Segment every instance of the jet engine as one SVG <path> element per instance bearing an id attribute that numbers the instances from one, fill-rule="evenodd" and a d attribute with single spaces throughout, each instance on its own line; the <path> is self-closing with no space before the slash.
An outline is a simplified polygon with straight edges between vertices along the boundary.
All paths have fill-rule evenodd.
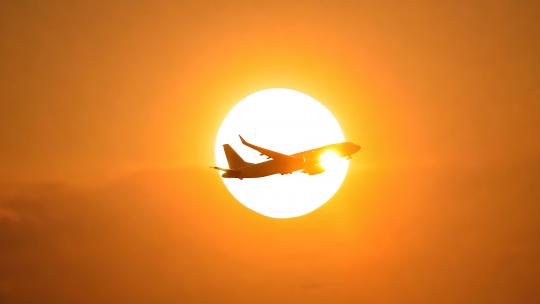
<path id="1" fill-rule="evenodd" d="M 321 165 L 317 164 L 317 165 L 310 166 L 303 169 L 302 173 L 305 173 L 309 175 L 314 175 L 319 174 L 325 172 L 325 170 Z"/>

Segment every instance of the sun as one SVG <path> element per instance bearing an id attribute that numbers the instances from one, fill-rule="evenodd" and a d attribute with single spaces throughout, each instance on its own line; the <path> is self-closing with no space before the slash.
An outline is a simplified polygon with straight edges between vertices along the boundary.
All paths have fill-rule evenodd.
<path id="1" fill-rule="evenodd" d="M 223 150 L 222 144 L 230 144 L 246 161 L 255 163 L 267 160 L 257 152 L 243 145 L 237 135 L 242 135 L 255 144 L 286 154 L 290 154 L 330 144 L 344 141 L 345 139 L 339 123 L 329 110 L 314 98 L 295 90 L 282 88 L 260 90 L 244 98 L 232 108 L 220 126 L 215 143 L 215 152 L 216 164 L 221 167 L 227 167 L 227 163 Z M 273 175 L 267 177 L 241 180 L 222 178 L 225 185 L 231 194 L 243 205 L 260 214 L 274 218 L 286 218 L 297 217 L 312 212 L 324 204 L 337 192 L 345 178 L 348 167 L 348 160 L 339 157 L 331 151 L 321 154 L 321 165 L 327 171 L 317 175 L 309 175 L 298 172 L 286 175 Z"/>

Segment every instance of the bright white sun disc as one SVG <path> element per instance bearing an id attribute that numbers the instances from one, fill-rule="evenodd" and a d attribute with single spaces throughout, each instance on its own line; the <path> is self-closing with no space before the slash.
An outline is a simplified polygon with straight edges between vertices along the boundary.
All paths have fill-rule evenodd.
<path id="1" fill-rule="evenodd" d="M 268 160 L 256 151 L 244 146 L 237 135 L 241 135 L 247 140 L 256 145 L 282 153 L 290 154 L 330 144 L 344 141 L 344 136 L 339 124 L 330 111 L 319 102 L 306 94 L 291 89 L 276 88 L 262 90 L 245 97 L 230 110 L 218 131 L 215 147 L 216 166 L 228 168 L 222 145 L 229 144 L 247 162 L 257 163 Z M 323 173 L 311 176 L 301 172 L 297 172 L 287 175 L 275 175 L 259 178 L 247 179 L 223 178 L 224 183 L 231 194 L 241 203 L 252 210 L 269 217 L 278 218 L 287 218 L 301 216 L 317 209 L 331 198 L 339 189 L 347 173 L 348 161 L 339 157 L 329 150 L 321 156 L 321 165 L 327 170 Z"/>

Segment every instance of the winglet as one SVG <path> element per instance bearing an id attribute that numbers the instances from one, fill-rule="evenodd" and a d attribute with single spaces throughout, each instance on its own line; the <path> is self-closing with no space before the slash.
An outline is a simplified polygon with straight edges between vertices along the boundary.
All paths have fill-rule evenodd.
<path id="1" fill-rule="evenodd" d="M 238 135 L 240 139 L 243 144 L 246 144 L 246 142 L 244 138 L 240 135 Z"/>

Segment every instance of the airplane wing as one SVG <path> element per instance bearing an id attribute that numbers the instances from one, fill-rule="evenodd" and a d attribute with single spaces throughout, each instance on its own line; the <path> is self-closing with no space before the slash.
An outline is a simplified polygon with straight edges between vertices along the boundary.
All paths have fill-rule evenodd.
<path id="1" fill-rule="evenodd" d="M 245 145 L 261 153 L 261 155 L 265 155 L 269 158 L 275 159 L 290 158 L 290 156 L 288 155 L 277 152 L 267 149 L 254 145 L 246 141 L 245 141 L 243 137 L 239 135 L 241 142 Z"/>

